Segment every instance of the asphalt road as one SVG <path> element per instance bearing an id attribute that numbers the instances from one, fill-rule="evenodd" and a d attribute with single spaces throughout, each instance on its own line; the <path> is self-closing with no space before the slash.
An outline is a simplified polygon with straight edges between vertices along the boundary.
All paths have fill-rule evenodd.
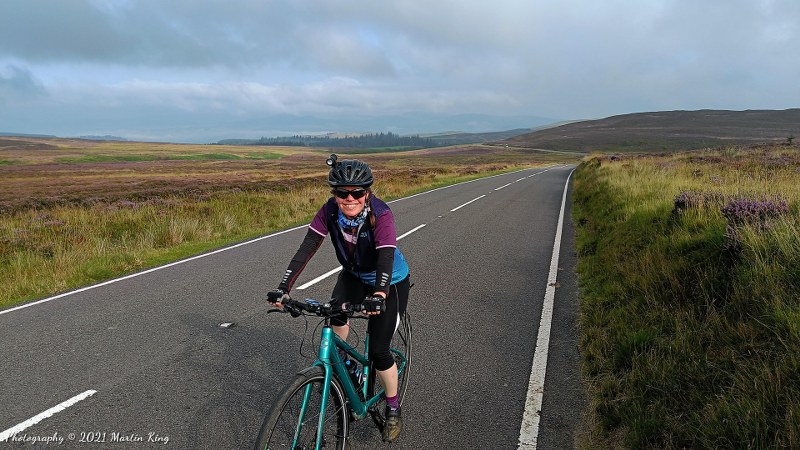
<path id="1" fill-rule="evenodd" d="M 54 439 L 63 448 L 147 448 L 228 449 L 250 448 L 266 411 L 289 378 L 309 362 L 311 333 L 317 323 L 283 315 L 268 315 L 263 293 L 275 286 L 306 231 L 302 227 L 179 264 L 14 311 L 0 311 L 0 433 L 37 421 L 0 446 L 26 447 L 34 440 Z M 399 235 L 415 229 L 398 243 L 410 265 L 413 284 L 409 306 L 414 325 L 415 360 L 409 392 L 403 405 L 405 431 L 397 443 L 383 444 L 369 419 L 352 424 L 353 448 L 517 449 L 562 199 L 571 166 L 550 166 L 478 180 L 392 202 Z M 585 402 L 579 378 L 576 333 L 577 298 L 573 236 L 567 200 L 538 440 L 538 448 L 571 448 Z M 330 244 L 326 242 L 298 280 L 297 287 L 338 266 Z M 331 276 L 303 290 L 294 289 L 294 297 L 328 298 L 336 277 Z M 47 419 L 40 414 L 60 405 Z"/>

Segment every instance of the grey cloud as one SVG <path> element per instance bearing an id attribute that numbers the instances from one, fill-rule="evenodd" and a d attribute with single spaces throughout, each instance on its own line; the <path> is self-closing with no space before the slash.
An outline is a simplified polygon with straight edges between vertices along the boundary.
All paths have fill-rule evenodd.
<path id="1" fill-rule="evenodd" d="M 42 96 L 46 94 L 46 90 L 30 71 L 24 68 L 13 65 L 8 65 L 4 69 L 0 69 L 0 103 L 9 103 L 13 101 L 28 101 L 36 97 Z"/>
<path id="2" fill-rule="evenodd" d="M 166 121 L 201 122 L 205 111 L 216 119 L 277 114 L 335 116 L 413 112 L 519 114 L 574 119 L 645 110 L 713 108 L 785 108 L 800 105 L 796 81 L 800 76 L 800 60 L 795 55 L 800 36 L 800 2 L 793 0 L 606 0 L 564 0 L 557 2 L 510 0 L 490 3 L 474 0 L 384 1 L 366 0 L 243 0 L 232 2 L 217 0 L 1 0 L 0 5 L 0 65 L 10 62 L 17 69 L 1 72 L 3 89 L 20 92 L 27 82 L 29 92 L 48 92 L 57 102 L 83 114 L 84 122 L 114 117 L 130 120 L 124 111 L 145 111 Z M 30 105 L 31 122 L 40 117 Z"/>
<path id="3" fill-rule="evenodd" d="M 129 46 L 129 38 L 113 27 L 114 23 L 85 1 L 67 2 L 54 2 L 38 0 L 8 0 L 0 3 L 0 50 L 3 54 L 31 61 L 83 59 L 103 59 L 113 57 Z"/>
<path id="4" fill-rule="evenodd" d="M 66 1 L 26 0 L 6 0 L 0 3 L 0 54 L 34 62 L 73 61 L 162 66 L 205 66 L 224 63 L 244 62 L 256 55 L 249 36 L 244 36 L 226 20 L 231 14 L 214 15 L 225 10 L 204 9 L 202 3 L 144 1 L 140 2 L 93 2 L 85 0 Z M 241 16 L 242 32 L 259 32 L 263 29 L 255 17 Z M 262 24 L 267 29 L 273 29 L 276 22 Z M 247 12 L 228 5 L 227 11 Z M 270 43 L 255 41 L 259 48 Z"/>
<path id="5" fill-rule="evenodd" d="M 385 53 L 384 49 L 376 45 L 371 45 L 367 40 L 359 39 L 357 34 L 342 32 L 338 30 L 307 28 L 305 32 L 301 33 L 299 40 L 306 52 L 305 60 L 313 61 L 313 66 L 308 69 L 322 69 L 335 73 L 356 73 L 362 76 L 375 76 L 380 77 L 391 76 L 395 74 L 395 69 L 392 62 Z"/>
<path id="6" fill-rule="evenodd" d="M 7 0 L 0 3 L 0 54 L 34 62 L 69 61 L 181 67 L 224 65 L 238 67 L 294 67 L 344 75 L 387 76 L 395 72 L 392 56 L 403 60 L 403 55 L 395 55 L 405 42 L 434 51 L 444 48 L 460 49 L 457 59 L 470 58 L 462 50 L 471 46 L 471 52 L 491 49 L 499 43 L 512 43 L 509 39 L 524 30 L 518 18 L 527 14 L 522 10 L 501 18 L 502 26 L 493 25 L 493 14 L 503 14 L 496 5 L 488 16 L 483 5 L 454 2 L 425 4 L 363 1 L 289 2 L 248 1 L 233 3 L 209 0 L 167 2 L 150 0 L 127 2 L 76 0 L 65 2 L 52 2 L 44 0 Z M 407 65 L 416 66 L 418 61 L 404 60 Z M 524 10 L 531 10 L 523 2 L 518 4 Z"/>

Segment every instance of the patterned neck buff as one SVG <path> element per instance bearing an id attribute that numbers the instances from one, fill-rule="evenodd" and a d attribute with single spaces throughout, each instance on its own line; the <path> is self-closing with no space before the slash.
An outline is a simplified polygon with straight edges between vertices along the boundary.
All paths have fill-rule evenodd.
<path id="1" fill-rule="evenodd" d="M 343 214 L 341 210 L 338 211 L 338 221 L 339 225 L 343 228 L 356 228 L 363 224 L 367 216 L 368 212 L 366 206 L 357 217 L 353 219 L 349 219 Z"/>

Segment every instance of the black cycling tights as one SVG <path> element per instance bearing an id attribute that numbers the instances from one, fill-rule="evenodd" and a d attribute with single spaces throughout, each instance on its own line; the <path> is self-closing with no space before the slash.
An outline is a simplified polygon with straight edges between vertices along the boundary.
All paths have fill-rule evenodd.
<path id="1" fill-rule="evenodd" d="M 394 363 L 394 358 L 389 350 L 391 339 L 399 324 L 400 318 L 405 314 L 410 288 L 409 276 L 403 280 L 390 286 L 389 294 L 385 302 L 385 310 L 381 314 L 370 316 L 368 324 L 368 331 L 370 338 L 369 347 L 369 357 L 375 369 L 381 371 L 391 368 Z M 365 298 L 373 294 L 374 287 L 365 284 L 354 275 L 346 271 L 341 271 L 333 291 L 332 298 L 334 303 L 362 303 Z M 345 315 L 331 317 L 331 324 L 337 326 L 347 325 L 347 319 Z"/>

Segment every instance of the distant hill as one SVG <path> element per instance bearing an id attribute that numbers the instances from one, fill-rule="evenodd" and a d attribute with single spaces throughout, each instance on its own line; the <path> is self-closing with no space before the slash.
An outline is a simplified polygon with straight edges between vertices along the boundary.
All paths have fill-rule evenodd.
<path id="1" fill-rule="evenodd" d="M 217 145 L 290 146 L 359 149 L 415 149 L 436 146 L 436 141 L 418 136 L 401 136 L 390 132 L 386 133 L 349 134 L 331 133 L 324 135 L 299 135 L 283 137 L 275 137 L 271 138 L 263 137 L 257 140 L 230 139 L 219 141 Z"/>
<path id="2" fill-rule="evenodd" d="M 78 137 L 78 139 L 90 140 L 109 141 L 127 141 L 127 138 L 111 135 L 83 135 Z"/>
<path id="3" fill-rule="evenodd" d="M 489 142 L 507 139 L 532 132 L 536 128 L 520 128 L 506 131 L 477 133 L 447 132 L 433 134 L 421 135 L 421 137 L 429 138 L 440 145 L 462 145 Z"/>
<path id="4" fill-rule="evenodd" d="M 0 136 L 16 137 L 39 138 L 55 138 L 58 137 L 54 135 L 36 134 L 17 133 L 11 132 L 0 132 Z"/>
<path id="5" fill-rule="evenodd" d="M 226 139 L 216 142 L 217 145 L 261 145 L 318 146 L 334 148 L 338 147 L 345 148 L 398 147 L 418 148 L 482 143 L 502 140 L 534 131 L 545 127 L 537 128 L 520 128 L 506 131 L 475 133 L 458 132 L 454 131 L 407 136 L 403 136 L 392 133 L 381 133 L 377 134 L 365 133 L 327 133 L 323 135 L 299 135 L 283 137 L 252 139 Z M 372 142 L 379 136 L 383 142 Z M 363 145 L 358 141 L 363 141 Z"/>
<path id="6" fill-rule="evenodd" d="M 640 152 L 685 150 L 734 144 L 745 144 L 759 142 L 782 142 L 791 136 L 800 137 L 800 109 L 782 110 L 757 110 L 735 111 L 719 110 L 673 111 L 637 113 L 612 116 L 604 119 L 575 122 L 513 137 L 502 141 L 503 144 L 518 147 L 573 151 Z"/>
<path id="7" fill-rule="evenodd" d="M 127 139 L 122 137 L 110 135 L 84 135 L 76 137 L 78 139 L 89 140 L 112 141 L 127 141 Z M 0 132 L 0 136 L 12 137 L 35 138 L 59 138 L 55 135 L 39 134 L 14 133 L 13 132 Z"/>

